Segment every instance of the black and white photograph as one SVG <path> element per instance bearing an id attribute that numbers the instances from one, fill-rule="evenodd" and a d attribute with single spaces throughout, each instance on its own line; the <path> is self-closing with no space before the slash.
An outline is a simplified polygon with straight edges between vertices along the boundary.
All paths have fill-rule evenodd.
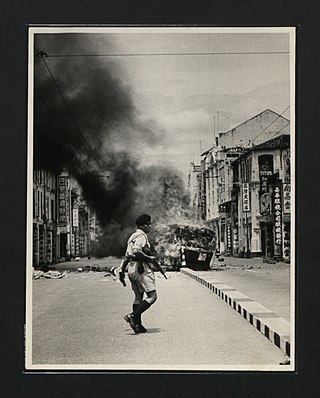
<path id="1" fill-rule="evenodd" d="M 296 357 L 295 166 L 296 31 L 294 27 L 82 26 L 40 25 L 28 28 L 28 86 L 26 275 L 25 369 L 31 371 L 201 371 L 254 371 L 295 372 Z"/>

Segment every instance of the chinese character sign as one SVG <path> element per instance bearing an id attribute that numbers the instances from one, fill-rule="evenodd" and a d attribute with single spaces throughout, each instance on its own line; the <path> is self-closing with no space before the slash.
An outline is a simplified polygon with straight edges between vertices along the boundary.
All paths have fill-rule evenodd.
<path id="1" fill-rule="evenodd" d="M 67 177 L 59 177 L 58 204 L 58 220 L 59 226 L 67 226 L 68 220 L 68 184 Z"/>
<path id="2" fill-rule="evenodd" d="M 248 212 L 250 211 L 250 207 L 249 190 L 249 183 L 244 183 L 242 187 L 243 189 L 243 210 L 244 212 Z"/>
<path id="3" fill-rule="evenodd" d="M 283 184 L 283 212 L 287 214 L 291 212 L 291 185 L 289 184 Z"/>
<path id="4" fill-rule="evenodd" d="M 78 227 L 79 225 L 79 210 L 77 209 L 73 209 L 73 227 Z"/>
<path id="5" fill-rule="evenodd" d="M 273 202 L 274 206 L 275 228 L 275 242 L 276 248 L 275 246 L 276 251 L 281 252 L 282 240 L 282 207 L 281 188 L 280 184 L 279 182 L 275 184 L 274 193 L 274 198 Z"/>
<path id="6" fill-rule="evenodd" d="M 260 196 L 264 194 L 269 192 L 270 178 L 272 177 L 273 173 L 273 155 L 262 155 L 260 156 L 259 157 L 259 167 L 260 189 Z"/>
<path id="7" fill-rule="evenodd" d="M 229 225 L 227 225 L 227 249 L 230 250 L 231 250 L 231 226 Z"/>

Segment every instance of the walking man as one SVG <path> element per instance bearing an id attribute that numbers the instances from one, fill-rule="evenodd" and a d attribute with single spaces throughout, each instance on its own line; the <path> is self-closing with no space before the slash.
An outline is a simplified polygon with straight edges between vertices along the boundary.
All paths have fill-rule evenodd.
<path id="1" fill-rule="evenodd" d="M 155 283 L 155 276 L 151 265 L 156 262 L 156 257 L 151 255 L 150 249 L 150 245 L 147 234 L 151 231 L 151 218 L 148 214 L 143 214 L 136 219 L 137 230 L 128 239 L 125 259 L 120 267 L 119 278 L 123 282 L 126 268 L 128 265 L 128 275 L 135 296 L 131 313 L 125 316 L 124 319 L 128 322 L 135 333 L 144 333 L 148 330 L 142 325 L 141 316 L 157 299 L 157 295 Z M 144 298 L 144 293 L 147 296 Z"/>

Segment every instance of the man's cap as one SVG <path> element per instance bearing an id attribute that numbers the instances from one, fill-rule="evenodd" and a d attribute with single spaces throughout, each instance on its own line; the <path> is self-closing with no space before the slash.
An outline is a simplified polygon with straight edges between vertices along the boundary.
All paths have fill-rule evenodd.
<path id="1" fill-rule="evenodd" d="M 143 214 L 141 215 L 137 218 L 135 222 L 138 227 L 143 225 L 149 222 L 151 222 L 151 216 L 150 216 L 147 214 Z"/>

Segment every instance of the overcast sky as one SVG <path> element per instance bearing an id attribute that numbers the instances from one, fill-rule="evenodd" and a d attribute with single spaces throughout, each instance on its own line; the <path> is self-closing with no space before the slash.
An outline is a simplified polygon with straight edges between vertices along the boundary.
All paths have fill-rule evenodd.
<path id="1" fill-rule="evenodd" d="M 127 56 L 103 57 L 102 62 L 116 64 L 117 72 L 132 92 L 132 96 L 142 118 L 154 120 L 161 130 L 163 135 L 160 143 L 151 147 L 143 147 L 142 160 L 148 164 L 160 162 L 174 165 L 186 176 L 190 161 L 200 162 L 200 148 L 203 152 L 212 145 L 214 133 L 225 131 L 243 122 L 266 109 L 270 109 L 280 114 L 290 105 L 290 53 L 289 33 L 218 33 L 214 29 L 210 32 L 205 32 L 195 29 L 168 31 L 162 28 L 160 32 L 152 29 L 130 33 L 124 30 L 117 33 L 82 34 L 78 39 L 86 44 L 86 54 L 128 54 Z M 226 53 L 285 52 L 281 54 L 241 54 L 180 55 L 187 53 L 218 53 Z M 80 52 L 75 45 L 69 48 L 71 54 L 83 53 L 83 44 Z M 43 51 L 54 51 L 47 42 Z M 290 109 L 282 115 L 290 119 Z"/>

